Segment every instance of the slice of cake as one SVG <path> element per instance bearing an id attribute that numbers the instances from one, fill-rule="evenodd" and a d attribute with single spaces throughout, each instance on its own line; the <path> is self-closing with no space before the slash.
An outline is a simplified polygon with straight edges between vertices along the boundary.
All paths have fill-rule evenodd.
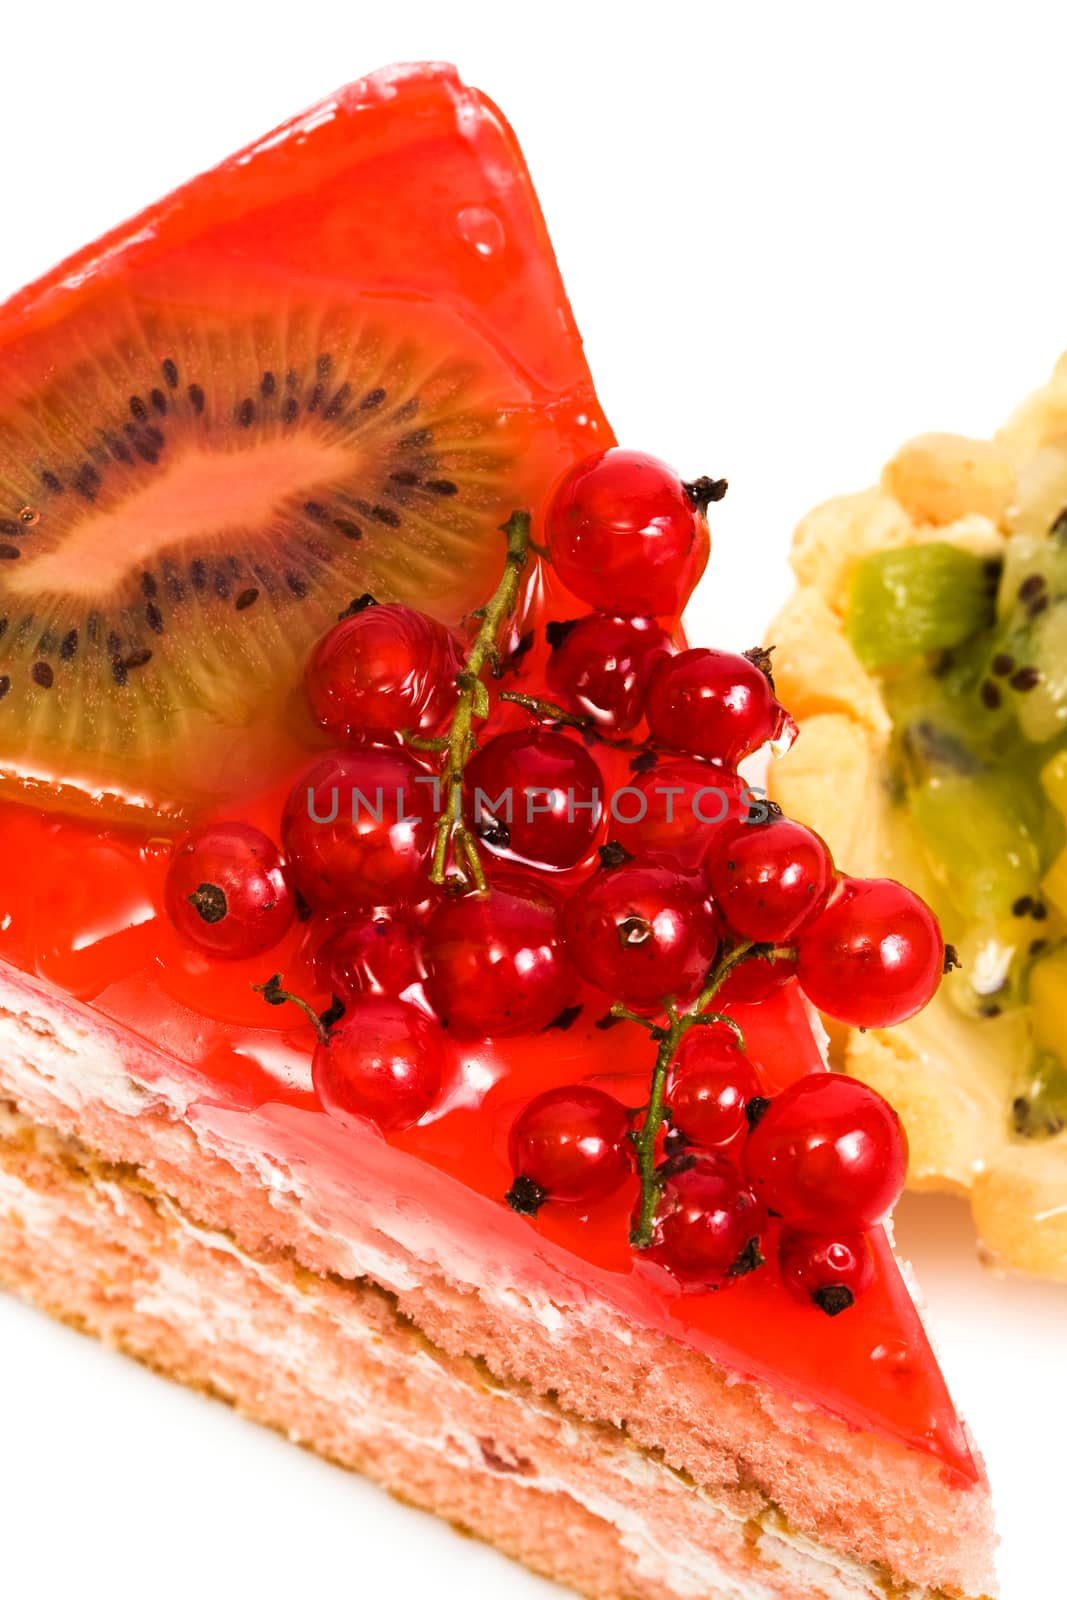
<path id="1" fill-rule="evenodd" d="M 840 878 L 820 838 L 783 817 L 736 775 L 738 761 L 791 732 L 763 655 L 685 649 L 677 620 L 707 557 L 707 512 L 726 484 L 681 480 L 655 459 L 611 448 L 525 167 L 500 114 L 445 66 L 399 68 L 364 80 L 172 197 L 15 299 L 0 318 L 0 1282 L 65 1320 L 234 1405 L 591 1596 L 971 1600 L 992 1594 L 989 1485 L 943 1381 L 883 1228 L 907 1161 L 896 1114 L 865 1086 L 826 1073 L 810 1002 L 876 1027 L 913 1014 L 938 986 L 944 951 L 931 913 L 901 886 Z"/>

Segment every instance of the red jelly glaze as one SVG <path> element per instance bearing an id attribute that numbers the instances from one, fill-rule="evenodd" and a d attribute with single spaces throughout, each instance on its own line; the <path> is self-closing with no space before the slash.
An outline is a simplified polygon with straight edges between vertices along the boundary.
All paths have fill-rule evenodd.
<path id="1" fill-rule="evenodd" d="M 752 1273 L 728 1296 L 691 1294 L 679 1299 L 637 1274 L 627 1240 L 635 1180 L 590 1212 L 547 1205 L 534 1222 L 513 1215 L 501 1199 L 511 1181 L 507 1136 L 522 1107 L 545 1088 L 577 1081 L 597 1082 L 631 1102 L 648 1077 L 648 1040 L 636 1027 L 596 1028 L 605 1010 L 603 996 L 581 990 L 582 1013 L 571 1027 L 472 1047 L 444 1035 L 443 1096 L 435 1113 L 404 1133 L 386 1134 L 393 1162 L 382 1167 L 375 1143 L 333 1122 L 311 1091 L 313 1038 L 292 1007 L 267 1008 L 249 987 L 270 975 L 262 961 L 223 963 L 189 955 L 162 912 L 166 849 L 137 836 L 57 819 L 23 806 L 0 805 L 0 841 L 5 867 L 0 964 L 80 998 L 155 1045 L 188 1083 L 189 1117 L 226 1136 L 268 1146 L 276 1159 L 310 1161 L 323 1181 L 349 1188 L 361 1166 L 424 1200 L 428 1219 L 443 1213 L 477 1233 L 521 1282 L 538 1281 L 542 1256 L 573 1276 L 578 1259 L 594 1290 L 624 1312 L 804 1401 L 932 1454 L 961 1482 L 978 1481 L 975 1462 L 916 1312 L 880 1229 L 871 1236 L 876 1281 L 848 1315 L 831 1320 L 796 1302 L 770 1272 Z M 792 984 L 758 1007 L 732 1006 L 770 1095 L 821 1065 L 800 995 Z M 313 974 L 301 960 L 302 932 L 294 929 L 270 959 L 293 989 L 314 992 Z M 248 815 L 256 825 L 268 825 L 283 797 L 276 793 Z"/>
<path id="2" fill-rule="evenodd" d="M 521 1107 L 552 1086 L 591 1080 L 638 1096 L 647 1080 L 649 1041 L 637 1027 L 597 1028 L 604 997 L 580 990 L 581 1014 L 563 1030 L 474 1046 L 444 1037 L 441 1095 L 432 1113 L 402 1133 L 349 1127 L 324 1111 L 311 1083 L 313 1034 L 292 1006 L 267 1007 L 250 986 L 280 969 L 291 989 L 329 1002 L 310 967 L 308 929 L 296 925 L 264 961 L 215 962 L 182 943 L 165 914 L 162 897 L 171 841 L 0 800 L 0 980 L 11 1004 L 32 1008 L 36 989 L 57 1004 L 67 999 L 147 1044 L 137 1068 L 145 1083 L 179 1084 L 192 1126 L 299 1171 L 337 1206 L 388 1203 L 423 1216 L 428 1253 L 439 1231 L 467 1235 L 517 1282 L 551 1297 L 561 1278 L 578 1278 L 622 1315 L 685 1342 L 787 1396 L 930 1454 L 959 1482 L 974 1483 L 980 1476 L 912 1302 L 880 1230 L 871 1237 L 876 1280 L 853 1311 L 832 1321 L 797 1303 L 770 1272 L 753 1273 L 728 1296 L 676 1295 L 635 1265 L 627 1240 L 634 1180 L 594 1210 L 546 1206 L 533 1223 L 512 1213 L 501 1199 L 510 1181 L 507 1136 Z M 533 393 L 553 397 L 516 462 L 516 501 L 538 510 L 542 486 L 611 436 L 599 410 L 541 217 L 513 137 L 497 110 L 444 68 L 406 68 L 362 83 L 162 203 L 20 295 L 0 316 L 6 371 L 28 362 L 77 300 L 70 284 L 89 282 L 94 294 L 127 296 L 134 239 L 138 274 L 195 298 L 216 283 L 218 259 L 265 263 L 276 281 L 310 280 L 431 301 L 504 343 Z M 770 1095 L 820 1064 L 803 1003 L 793 983 L 759 1007 L 733 1007 Z M 550 573 L 535 571 L 518 625 L 576 612 Z M 228 813 L 275 835 L 289 780 L 257 795 L 249 790 Z M 370 183 L 374 205 L 352 206 L 351 194 Z M 525 659 L 528 670 L 544 668 L 540 638 Z M 630 769 L 623 762 L 611 774 L 623 784 Z"/>

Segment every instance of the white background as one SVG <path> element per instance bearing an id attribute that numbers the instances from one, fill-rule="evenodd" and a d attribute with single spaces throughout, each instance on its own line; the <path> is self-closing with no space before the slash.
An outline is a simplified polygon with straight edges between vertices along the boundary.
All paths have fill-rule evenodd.
<path id="1" fill-rule="evenodd" d="M 0 295 L 14 289 L 102 230 L 348 79 L 391 60 L 446 56 L 500 103 L 516 128 L 535 177 L 605 408 L 623 442 L 661 453 L 686 472 L 729 476 L 711 569 L 688 620 L 697 641 L 748 646 L 790 588 L 785 558 L 792 523 L 820 497 L 869 482 L 900 439 L 929 427 L 987 432 L 1067 347 L 1067 43 L 1057 6 L 640 4 L 321 3 L 77 5 L 5 7 L 0 112 Z M 292 1595 L 532 1597 L 548 1588 L 443 1527 L 9 1302 L 0 1301 L 0 1594 L 35 1600 L 114 1593 L 288 1600 Z M 947 1374 L 988 1456 L 1003 1534 L 1004 1600 L 1052 1600 L 1064 1594 L 1062 1441 L 1067 1435 L 1067 1290 L 992 1279 L 974 1264 L 972 1229 L 960 1204 L 909 1198 L 899 1232 L 923 1279 Z"/>

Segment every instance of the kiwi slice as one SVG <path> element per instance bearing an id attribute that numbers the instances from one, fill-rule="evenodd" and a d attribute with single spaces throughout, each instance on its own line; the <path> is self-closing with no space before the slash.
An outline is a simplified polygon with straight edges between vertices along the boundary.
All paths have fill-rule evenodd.
<path id="1" fill-rule="evenodd" d="M 883 668 L 907 662 L 916 657 L 954 647 L 992 622 L 997 574 L 984 559 L 942 541 L 874 553 L 858 563 L 852 576 L 847 615 L 847 632 L 858 657 L 870 668 Z"/>
<path id="2" fill-rule="evenodd" d="M 242 314 L 108 302 L 107 315 L 82 314 L 50 346 L 58 361 L 11 353 L 0 393 L 0 795 L 25 793 L 64 804 L 142 808 L 149 816 L 182 816 L 248 782 L 265 782 L 276 749 L 302 720 L 294 690 L 310 647 L 356 595 L 409 602 L 453 625 L 491 591 L 502 561 L 501 524 L 515 492 L 500 366 L 456 325 L 450 348 L 444 321 L 384 302 L 317 304 L 283 300 Z"/>
<path id="3" fill-rule="evenodd" d="M 998 619 L 976 687 L 979 705 L 990 717 L 1012 717 L 1025 739 L 1034 744 L 1045 744 L 1067 733 L 1067 538 L 1060 535 L 1058 519 L 1044 537 L 1017 536 L 1008 543 L 998 603 Z"/>

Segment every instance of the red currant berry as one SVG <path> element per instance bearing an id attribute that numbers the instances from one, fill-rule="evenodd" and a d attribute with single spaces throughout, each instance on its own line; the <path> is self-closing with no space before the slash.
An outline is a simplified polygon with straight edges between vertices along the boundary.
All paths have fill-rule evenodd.
<path id="1" fill-rule="evenodd" d="M 326 1043 L 319 1041 L 313 1056 L 312 1075 L 315 1089 L 325 1109 L 333 1115 L 367 1118 L 384 1130 L 399 1130 L 413 1125 L 430 1109 L 440 1090 L 443 1054 L 439 1031 L 434 1023 L 414 1006 L 394 999 L 367 997 L 352 1003 Z"/>
<path id="2" fill-rule="evenodd" d="M 706 565 L 709 549 L 706 521 L 675 471 L 651 455 L 615 448 L 578 462 L 555 488 L 546 516 L 545 535 L 550 559 L 562 580 L 575 595 L 602 610 L 625 616 L 678 616 Z"/>
<path id="3" fill-rule="evenodd" d="M 217 957 L 238 959 L 258 955 L 279 942 L 293 922 L 295 906 L 276 844 L 258 829 L 242 822 L 224 822 L 206 826 L 182 840 L 176 848 L 169 867 L 165 887 L 165 907 L 178 932 L 201 949 Z"/>
<path id="4" fill-rule="evenodd" d="M 649 617 L 619 617 L 596 613 L 572 622 L 548 624 L 547 634 L 552 650 L 547 666 L 548 683 L 555 696 L 569 709 L 592 718 L 598 729 L 607 736 L 632 732 L 644 716 L 644 689 L 654 661 L 673 650 L 666 632 Z"/>
<path id="5" fill-rule="evenodd" d="M 369 747 L 329 754 L 316 761 L 294 785 L 283 812 L 282 836 L 296 883 L 311 905 L 329 911 L 389 905 L 411 896 L 420 887 L 433 833 L 434 781 L 423 767 L 403 749 Z"/>
<path id="6" fill-rule="evenodd" d="M 530 1102 L 516 1119 L 509 1136 L 509 1155 L 515 1181 L 507 1197 L 513 1209 L 532 1216 L 546 1199 L 572 1204 L 590 1204 L 615 1192 L 630 1173 L 630 1112 L 610 1095 L 593 1086 L 571 1085 L 546 1091 Z"/>
<path id="7" fill-rule="evenodd" d="M 443 1024 L 459 1038 L 508 1036 L 538 1031 L 554 1020 L 572 1000 L 577 979 L 561 943 L 555 902 L 537 887 L 516 881 L 498 882 L 483 896 L 473 894 L 440 902 L 428 921 L 424 945 L 428 996 Z"/>
<path id="8" fill-rule="evenodd" d="M 814 1006 L 841 1021 L 859 1027 L 884 1028 L 912 1017 L 928 1003 L 939 986 L 944 964 L 944 945 L 934 912 L 916 895 L 892 879 L 844 879 L 829 904 L 798 939 L 798 979 Z"/>
<path id="9" fill-rule="evenodd" d="M 823 1235 L 783 1230 L 779 1241 L 778 1260 L 782 1281 L 795 1297 L 806 1302 L 812 1302 L 827 1315 L 836 1316 L 850 1308 L 874 1281 L 875 1269 L 868 1239 L 863 1232 L 837 1232 Z"/>
<path id="10" fill-rule="evenodd" d="M 670 997 L 682 1003 L 696 996 L 717 952 L 718 940 L 715 915 L 700 877 L 662 865 L 636 862 L 601 870 L 574 892 L 562 911 L 562 929 L 569 954 L 584 979 L 635 1011 L 658 1011 Z"/>
<path id="11" fill-rule="evenodd" d="M 820 1072 L 804 1076 L 774 1098 L 750 1135 L 744 1150 L 744 1169 L 766 1206 L 795 1227 L 813 1230 L 865 1229 L 879 1223 L 891 1210 L 902 1192 L 907 1168 L 907 1141 L 897 1113 L 871 1088 L 846 1075 Z"/>
<path id="12" fill-rule="evenodd" d="M 834 864 L 828 848 L 818 834 L 779 814 L 762 823 L 741 823 L 719 838 L 707 859 L 708 883 L 722 913 L 732 930 L 745 939 L 775 944 L 788 942 L 816 916 L 826 902 L 834 882 Z"/>
<path id="13" fill-rule="evenodd" d="M 759 1247 L 764 1220 L 763 1209 L 735 1165 L 721 1154 L 687 1151 L 672 1158 L 659 1169 L 663 1190 L 654 1222 L 653 1241 L 645 1253 L 691 1289 L 719 1290 L 728 1287 L 764 1262 Z"/>
<path id="14" fill-rule="evenodd" d="M 466 771 L 466 785 L 476 832 L 490 848 L 506 852 L 519 861 L 563 870 L 575 865 L 590 853 L 603 815 L 603 779 L 595 759 L 575 740 L 555 731 L 523 729 L 492 738 L 470 758 Z"/>
<path id="15" fill-rule="evenodd" d="M 688 871 L 696 868 L 724 831 L 749 815 L 749 790 L 745 780 L 732 771 L 691 757 L 663 762 L 635 778 L 632 787 L 643 796 L 643 807 L 633 800 L 634 821 L 629 821 L 630 801 L 619 807 L 618 831 L 621 842 L 635 855 L 670 862 Z"/>
<path id="16" fill-rule="evenodd" d="M 748 1133 L 747 1103 L 762 1098 L 763 1088 L 754 1064 L 738 1045 L 732 1031 L 712 1026 L 696 1026 L 689 1030 L 674 1062 L 668 1093 L 672 1131 L 682 1135 L 688 1143 L 710 1149 L 734 1149 Z"/>
<path id="17" fill-rule="evenodd" d="M 306 691 L 314 718 L 331 734 L 342 739 L 405 729 L 427 733 L 435 732 L 447 718 L 455 699 L 455 677 L 463 662 L 457 643 L 439 622 L 403 604 L 369 605 L 342 620 L 321 639 L 308 662 L 305 677 Z"/>
<path id="18" fill-rule="evenodd" d="M 657 661 L 651 670 L 646 696 L 646 715 L 652 736 L 665 746 L 733 766 L 768 742 L 779 739 L 790 724 L 766 674 L 745 656 L 698 647 Z"/>
<path id="19" fill-rule="evenodd" d="M 419 957 L 419 936 L 413 923 L 401 914 L 380 912 L 358 920 L 339 923 L 328 932 L 315 954 L 314 965 L 321 987 L 345 999 L 371 994 L 397 997 L 422 978 Z"/>

